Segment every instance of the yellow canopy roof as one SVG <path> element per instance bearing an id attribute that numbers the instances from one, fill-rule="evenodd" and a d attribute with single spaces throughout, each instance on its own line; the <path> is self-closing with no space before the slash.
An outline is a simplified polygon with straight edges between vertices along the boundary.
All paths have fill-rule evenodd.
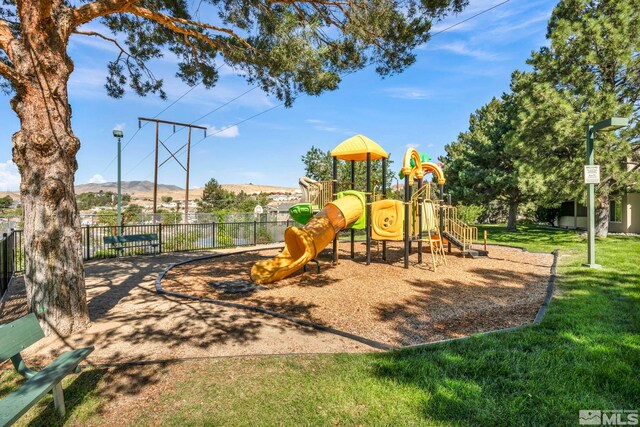
<path id="1" fill-rule="evenodd" d="M 371 153 L 371 160 L 377 160 L 389 157 L 388 153 L 379 145 L 377 143 L 363 135 L 356 135 L 346 140 L 341 143 L 331 151 L 331 156 L 343 160 L 366 161 L 367 153 Z"/>

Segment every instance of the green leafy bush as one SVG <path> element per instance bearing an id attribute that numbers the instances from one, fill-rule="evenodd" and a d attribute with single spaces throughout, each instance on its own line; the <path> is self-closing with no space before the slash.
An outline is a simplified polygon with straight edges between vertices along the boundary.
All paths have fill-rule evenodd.
<path id="1" fill-rule="evenodd" d="M 457 206 L 458 214 L 458 218 L 462 221 L 468 224 L 473 224 L 477 223 L 479 217 L 484 214 L 485 208 L 481 206 L 477 205 L 466 205 L 460 204 Z"/>
<path id="2" fill-rule="evenodd" d="M 535 211 L 534 216 L 535 220 L 540 223 L 550 224 L 551 226 L 555 225 L 555 220 L 559 217 L 560 213 L 560 208 L 556 207 L 552 207 L 538 206 Z"/>

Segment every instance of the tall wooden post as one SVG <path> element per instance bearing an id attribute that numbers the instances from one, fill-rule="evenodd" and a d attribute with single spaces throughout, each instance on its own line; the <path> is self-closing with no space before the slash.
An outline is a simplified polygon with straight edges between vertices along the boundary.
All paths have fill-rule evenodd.
<path id="1" fill-rule="evenodd" d="M 444 184 L 439 184 L 439 191 L 440 195 L 439 197 L 441 201 L 439 205 L 439 224 L 440 231 L 441 233 L 444 229 L 444 219 L 443 214 L 444 216 L 444 211 L 442 205 L 444 202 Z"/>
<path id="2" fill-rule="evenodd" d="M 190 166 L 190 157 L 191 139 L 191 135 L 192 129 L 190 126 L 188 129 L 187 153 L 186 164 L 186 177 L 185 200 L 185 205 L 184 209 L 185 213 L 185 223 L 187 224 L 189 223 L 188 219 L 189 203 L 189 188 Z"/>
<path id="3" fill-rule="evenodd" d="M 153 224 L 157 223 L 156 222 L 157 204 L 157 198 L 158 176 L 158 167 L 159 145 L 159 122 L 156 122 L 155 143 L 155 155 L 154 178 L 153 203 Z"/>
<path id="4" fill-rule="evenodd" d="M 151 118 L 138 117 L 139 127 L 141 127 L 141 121 L 155 122 L 156 127 L 155 146 L 154 188 L 153 197 L 153 223 L 156 224 L 157 202 L 158 174 L 159 168 L 172 159 L 173 159 L 186 171 L 185 220 L 187 220 L 188 212 L 188 200 L 189 184 L 190 164 L 191 132 L 192 128 L 202 129 L 206 139 L 206 134 L 207 128 L 203 126 L 199 126 L 191 124 L 170 121 Z M 159 140 L 159 124 L 165 124 L 172 125 L 175 133 L 175 126 L 188 127 L 188 141 L 177 150 L 173 151 L 163 142 Z M 159 143 L 169 152 L 169 157 L 160 164 L 158 163 L 159 151 Z M 187 149 L 187 155 L 186 168 L 176 156 L 186 147 Z"/>

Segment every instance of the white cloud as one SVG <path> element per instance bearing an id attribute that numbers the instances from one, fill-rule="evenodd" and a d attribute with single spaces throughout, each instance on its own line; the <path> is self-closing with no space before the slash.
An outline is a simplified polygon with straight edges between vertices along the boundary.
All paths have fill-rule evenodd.
<path id="1" fill-rule="evenodd" d="M 10 160 L 4 162 L 0 162 L 0 191 L 18 191 L 21 179 L 16 165 Z"/>
<path id="2" fill-rule="evenodd" d="M 215 126 L 208 126 L 207 136 L 211 136 L 221 138 L 234 138 L 240 135 L 239 127 L 235 125 L 231 126 L 228 126 L 220 128 L 216 128 Z"/>
<path id="3" fill-rule="evenodd" d="M 406 144 L 406 148 L 412 148 L 417 149 L 420 145 L 421 144 L 410 143 L 408 144 Z"/>
<path id="4" fill-rule="evenodd" d="M 457 42 L 441 43 L 433 45 L 427 45 L 426 48 L 431 51 L 444 51 L 463 56 L 467 56 L 475 59 L 484 60 L 495 60 L 500 58 L 498 54 L 489 52 L 471 47 L 468 43 L 461 41 L 455 41 Z"/>
<path id="5" fill-rule="evenodd" d="M 428 99 L 433 97 L 433 93 L 427 90 L 419 88 L 405 87 L 398 87 L 394 88 L 389 88 L 384 90 L 390 97 L 395 98 L 413 100 L 423 100 Z"/>
<path id="6" fill-rule="evenodd" d="M 118 130 L 123 131 L 125 127 L 126 124 L 124 123 L 118 123 L 114 126 L 113 130 Z"/>
<path id="7" fill-rule="evenodd" d="M 351 135 L 356 133 L 350 130 L 338 127 L 323 120 L 315 119 L 306 119 L 305 122 L 313 126 L 314 130 L 326 132 L 338 133 Z"/>
<path id="8" fill-rule="evenodd" d="M 100 174 L 95 174 L 89 179 L 89 183 L 99 184 L 107 182 L 106 181 L 106 179 Z"/>

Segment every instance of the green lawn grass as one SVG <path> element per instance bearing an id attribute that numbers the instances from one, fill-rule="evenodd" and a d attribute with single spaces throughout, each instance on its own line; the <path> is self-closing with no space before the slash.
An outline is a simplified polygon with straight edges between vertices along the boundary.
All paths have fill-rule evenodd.
<path id="1" fill-rule="evenodd" d="M 574 232 L 522 226 L 519 233 L 509 233 L 501 226 L 489 226 L 489 242 L 524 246 L 533 251 L 549 251 L 558 248 L 561 254 L 556 294 L 542 323 L 515 331 L 476 337 L 427 347 L 378 354 L 244 358 L 190 362 L 162 367 L 159 382 L 164 384 L 149 403 L 129 412 L 130 425 L 473 425 L 578 425 L 578 409 L 640 409 L 640 238 L 613 236 L 597 242 L 598 262 L 603 265 L 602 271 L 582 268 L 587 246 Z M 110 388 L 110 377 L 127 375 L 127 367 L 115 370 L 93 369 L 67 381 L 70 414 L 67 421 L 73 424 L 100 424 L 100 408 L 115 395 Z M 20 422 L 36 425 L 56 422 L 49 397 Z M 15 375 L 3 373 L 0 394 L 6 393 L 17 384 Z"/>

